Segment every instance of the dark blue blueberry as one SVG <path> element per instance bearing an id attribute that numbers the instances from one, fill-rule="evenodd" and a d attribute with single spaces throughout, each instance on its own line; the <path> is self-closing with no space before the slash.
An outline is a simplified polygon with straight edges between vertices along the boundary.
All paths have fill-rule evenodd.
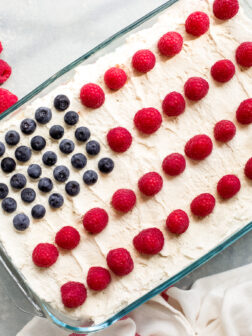
<path id="1" fill-rule="evenodd" d="M 73 152 L 75 147 L 75 146 L 72 140 L 66 139 L 65 139 L 61 141 L 59 147 L 62 153 L 63 152 L 64 154 L 68 154 Z"/>
<path id="2" fill-rule="evenodd" d="M 54 106 L 57 110 L 62 111 L 66 110 L 69 107 L 70 103 L 69 99 L 66 95 L 60 94 L 61 95 L 57 95 L 54 100 Z"/>
<path id="3" fill-rule="evenodd" d="M 13 224 L 15 229 L 19 231 L 24 231 L 29 227 L 30 223 L 29 217 L 23 213 L 19 213 L 21 214 L 17 214 L 13 219 Z"/>
<path id="4" fill-rule="evenodd" d="M 28 175 L 32 178 L 35 179 L 40 177 L 42 172 L 42 171 L 41 167 L 37 164 L 33 164 L 29 165 L 29 166 L 27 170 Z"/>
<path id="5" fill-rule="evenodd" d="M 54 168 L 53 174 L 55 179 L 59 182 L 63 182 L 67 181 L 67 178 L 68 180 L 70 174 L 69 170 L 66 166 L 60 165 L 62 166 L 58 166 Z"/>
<path id="6" fill-rule="evenodd" d="M 50 178 L 48 178 L 44 177 L 46 178 L 41 178 L 39 181 L 38 186 L 39 190 L 43 192 L 50 192 L 52 190 L 53 186 L 53 184 Z"/>
<path id="7" fill-rule="evenodd" d="M 71 159 L 71 162 L 74 168 L 79 169 L 81 169 L 85 167 L 87 162 L 87 160 L 86 156 L 81 153 L 77 153 L 73 155 Z"/>
<path id="8" fill-rule="evenodd" d="M 62 126 L 58 125 L 55 125 L 51 127 L 49 131 L 50 136 L 54 139 L 58 140 L 58 139 L 62 138 L 62 137 L 64 134 L 64 128 Z"/>
<path id="9" fill-rule="evenodd" d="M 19 146 L 15 151 L 15 156 L 17 160 L 23 162 L 27 162 L 31 157 L 31 155 L 32 153 L 30 148 L 26 146 Z"/>
<path id="10" fill-rule="evenodd" d="M 40 107 L 36 110 L 35 115 L 35 117 L 36 121 L 40 123 L 40 124 L 44 124 L 48 123 L 51 119 L 52 118 L 52 114 L 51 109 L 50 109 L 46 107 Z"/>
<path id="11" fill-rule="evenodd" d="M 39 204 L 36 205 L 32 208 L 31 213 L 32 217 L 36 219 L 40 219 L 43 218 L 46 212 L 46 210 L 44 206 Z"/>
<path id="12" fill-rule="evenodd" d="M 10 182 L 11 186 L 16 189 L 21 189 L 25 187 L 23 186 L 25 186 L 27 182 L 26 177 L 22 174 L 18 173 L 16 174 L 15 174 L 11 177 Z"/>
<path id="13" fill-rule="evenodd" d="M 89 141 L 86 145 L 86 150 L 88 154 L 93 156 L 98 154 L 100 151 L 100 145 L 97 141 L 93 140 Z"/>
<path id="14" fill-rule="evenodd" d="M 27 118 L 25 119 L 21 122 L 20 128 L 23 133 L 27 135 L 29 135 L 33 133 L 35 131 L 36 127 L 36 123 L 33 119 Z"/>
<path id="15" fill-rule="evenodd" d="M 8 157 L 4 158 L 1 162 L 1 166 L 2 170 L 6 173 L 9 173 L 15 170 L 16 164 L 16 163 L 12 158 Z"/>
<path id="16" fill-rule="evenodd" d="M 0 158 L 5 152 L 5 146 L 1 141 L 0 144 Z"/>
<path id="17" fill-rule="evenodd" d="M 3 183 L 0 183 L 0 199 L 4 199 L 8 194 L 9 190 L 7 185 Z"/>
<path id="18" fill-rule="evenodd" d="M 83 177 L 83 181 L 88 185 L 92 185 L 96 183 L 98 179 L 98 176 L 96 172 L 92 170 L 88 170 L 84 173 Z"/>
<path id="19" fill-rule="evenodd" d="M 78 182 L 74 181 L 70 181 L 66 184 L 65 189 L 66 193 L 71 196 L 77 196 L 75 195 L 79 194 L 80 190 L 80 186 Z"/>
<path id="20" fill-rule="evenodd" d="M 75 136 L 78 141 L 85 142 L 89 139 L 91 134 L 90 135 L 90 130 L 86 127 L 85 127 L 81 126 L 83 127 L 78 127 L 75 132 Z"/>
<path id="21" fill-rule="evenodd" d="M 98 165 L 99 170 L 103 173 L 109 173 L 113 170 L 114 166 L 114 163 L 112 159 L 110 158 L 103 158 L 99 160 Z"/>
<path id="22" fill-rule="evenodd" d="M 57 161 L 57 156 L 54 152 L 50 151 L 48 151 L 43 154 L 42 159 L 43 163 L 48 166 L 53 166 Z"/>
<path id="23" fill-rule="evenodd" d="M 53 208 L 59 208 L 63 205 L 64 201 L 64 199 L 62 195 L 58 193 L 54 193 L 52 194 L 51 194 L 48 201 L 50 206 Z"/>
<path id="24" fill-rule="evenodd" d="M 36 192 L 31 188 L 26 188 L 22 190 L 21 194 L 21 198 L 24 202 L 29 203 L 33 202 L 35 200 L 36 196 Z"/>
<path id="25" fill-rule="evenodd" d="M 73 111 L 69 111 L 65 114 L 64 119 L 65 123 L 71 126 L 76 124 L 79 121 L 79 117 L 78 113 L 77 113 Z"/>
<path id="26" fill-rule="evenodd" d="M 2 205 L 3 210 L 9 213 L 11 213 L 15 211 L 17 207 L 17 203 L 16 202 L 13 198 L 9 197 L 8 197 L 4 199 L 3 198 Z"/>
<path id="27" fill-rule="evenodd" d="M 38 151 L 43 150 L 46 145 L 46 140 L 41 136 L 34 136 L 31 140 L 31 146 L 33 150 Z"/>
<path id="28" fill-rule="evenodd" d="M 20 140 L 20 136 L 19 133 L 14 130 L 11 130 L 7 132 L 5 136 L 5 140 L 8 145 L 12 146 L 17 145 Z"/>

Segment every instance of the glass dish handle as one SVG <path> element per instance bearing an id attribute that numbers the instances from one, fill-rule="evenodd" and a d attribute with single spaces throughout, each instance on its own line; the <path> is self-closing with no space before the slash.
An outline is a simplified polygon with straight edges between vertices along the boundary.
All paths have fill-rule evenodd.
<path id="1" fill-rule="evenodd" d="M 45 317 L 44 313 L 42 311 L 36 303 L 34 299 L 31 295 L 26 288 L 24 281 L 18 277 L 12 269 L 12 264 L 1 255 L 0 256 L 0 284 L 4 289 L 7 295 L 15 307 L 16 307 L 23 312 L 32 316 L 36 316 Z"/>

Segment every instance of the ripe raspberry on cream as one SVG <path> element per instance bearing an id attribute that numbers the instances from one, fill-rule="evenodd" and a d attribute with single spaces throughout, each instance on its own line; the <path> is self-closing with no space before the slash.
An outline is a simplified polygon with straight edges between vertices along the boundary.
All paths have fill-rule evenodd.
<path id="1" fill-rule="evenodd" d="M 107 135 L 107 140 L 110 147 L 113 151 L 121 153 L 126 151 L 131 145 L 132 141 L 132 137 L 130 132 L 125 128 L 121 127 L 117 127 L 110 130 L 109 131 Z"/>
<path id="2" fill-rule="evenodd" d="M 208 31 L 209 27 L 210 24 L 208 15 L 206 13 L 198 11 L 196 11 L 188 16 L 185 23 L 186 32 L 193 35 L 197 37 L 202 35 L 206 33 Z"/>
<path id="3" fill-rule="evenodd" d="M 237 110 L 236 111 L 236 118 L 239 123 L 245 125 L 251 124 L 252 122 L 252 97 L 241 102 Z"/>
<path id="4" fill-rule="evenodd" d="M 152 51 L 148 50 L 139 50 L 133 55 L 132 60 L 132 65 L 134 69 L 141 73 L 146 73 L 153 69 L 155 65 L 156 61 L 156 58 Z"/>
<path id="5" fill-rule="evenodd" d="M 162 36 L 158 42 L 158 48 L 161 54 L 165 56 L 170 57 L 174 56 L 180 52 L 182 48 L 183 44 L 183 38 L 179 33 L 175 32 L 168 32 Z"/>
<path id="6" fill-rule="evenodd" d="M 112 67 L 105 72 L 104 76 L 104 80 L 107 86 L 112 90 L 118 90 L 123 87 L 127 80 L 127 76 L 124 70 L 116 67 Z"/>
<path id="7" fill-rule="evenodd" d="M 165 97 L 162 103 L 162 107 L 163 111 L 167 116 L 172 117 L 177 116 L 184 112 L 185 108 L 185 100 L 183 96 L 178 92 L 173 91 L 173 92 L 168 93 Z"/>
<path id="8" fill-rule="evenodd" d="M 7 157 L 15 158 L 16 147 L 22 145 L 30 147 L 31 137 L 40 136 L 46 140 L 46 146 L 41 152 L 54 151 L 57 155 L 57 164 L 51 167 L 42 164 L 40 152 L 33 151 L 30 160 L 21 164 L 17 162 L 14 173 L 4 173 L 0 167 L 0 181 L 9 187 L 9 196 L 17 201 L 17 209 L 12 213 L 6 213 L 0 205 L 0 239 L 12 260 L 35 292 L 55 309 L 76 320 L 101 323 L 183 269 L 250 222 L 252 217 L 251 201 L 251 182 L 244 173 L 246 163 L 251 156 L 251 125 L 242 125 L 236 119 L 236 111 L 241 103 L 251 98 L 251 67 L 241 67 L 235 60 L 237 46 L 246 41 L 251 41 L 251 23 L 243 14 L 242 7 L 233 19 L 221 22 L 212 13 L 212 1 L 202 0 L 198 1 L 178 1 L 155 20 L 155 25 L 126 37 L 125 43 L 114 52 L 104 55 L 93 64 L 81 65 L 75 68 L 73 77 L 59 86 L 22 107 L 20 112 L 1 120 L 0 142 L 5 145 L 5 153 L 1 156 L 1 161 Z M 162 170 L 162 160 L 171 153 L 182 153 L 188 140 L 199 134 L 209 135 L 213 143 L 213 150 L 206 160 L 196 161 L 185 155 L 186 167 L 182 174 L 171 177 Z M 68 251 L 57 246 L 60 256 L 51 267 L 43 269 L 33 264 L 32 257 L 33 248 L 43 241 L 54 245 L 56 233 L 66 226 L 73 226 L 81 235 L 80 243 L 73 249 Z M 154 226 L 163 232 L 165 243 L 159 254 L 148 256 L 140 253 L 134 248 L 133 240 L 140 232 Z M 145 107 L 151 107 L 161 112 L 163 119 L 158 129 L 152 134 L 141 132 L 134 124 L 134 114 Z M 128 270 L 134 262 L 134 269 L 125 276 L 118 276 L 108 269 L 106 258 L 109 251 L 121 248 L 128 250 L 132 261 L 126 264 Z M 87 287 L 88 298 L 69 310 L 62 301 L 60 287 L 69 282 L 77 282 Z M 83 217 L 92 208 L 104 209 L 110 218 L 105 229 L 96 234 L 91 234 L 81 226 Z M 210 29 L 198 38 L 185 32 L 186 17 L 195 11 L 205 12 L 210 18 Z M 160 37 L 171 31 L 179 33 L 185 39 L 181 51 L 172 57 L 162 55 L 157 47 Z M 108 131 L 119 126 L 128 130 L 133 140 L 127 151 L 119 153 L 111 149 L 106 140 Z M 114 210 L 110 201 L 115 190 L 125 188 L 135 191 L 137 200 L 135 206 L 125 214 Z M 97 84 L 104 92 L 105 102 L 98 108 L 89 108 L 82 104 L 80 97 L 81 87 L 87 83 Z M 219 178 L 231 173 L 239 177 L 242 186 L 239 192 L 229 200 L 222 200 L 216 189 Z M 26 188 L 35 188 L 36 200 L 32 203 L 25 203 L 10 187 L 10 177 L 18 172 L 27 178 Z M 184 95 L 183 86 L 190 77 L 203 78 L 209 85 L 209 90 L 202 100 L 194 101 Z M 229 59 L 235 64 L 236 72 L 231 80 L 222 84 L 212 78 L 210 68 L 220 59 Z M 212 212 L 204 217 L 196 215 L 190 210 L 190 202 L 200 193 L 207 193 L 216 197 L 216 204 Z M 104 290 L 96 291 L 88 287 L 87 277 L 90 267 L 102 267 L 111 273 L 111 282 Z M 163 97 L 172 92 L 180 93 L 186 101 L 186 109 L 178 116 L 168 117 L 162 109 Z M 188 229 L 182 234 L 170 232 L 166 227 L 166 219 L 175 208 L 187 212 L 190 222 Z M 215 124 L 222 120 L 230 120 L 237 126 L 235 138 L 225 145 L 215 141 L 213 131 Z M 146 196 L 137 188 L 138 180 L 148 172 L 156 172 L 160 177 L 156 182 L 162 181 L 162 188 L 153 196 Z M 134 69 L 131 62 L 134 54 L 140 50 L 149 50 L 156 58 L 155 66 L 145 74 Z M 114 67 L 119 67 L 127 73 L 127 81 L 122 88 L 112 91 L 104 81 L 104 73 Z M 13 229 L 12 219 L 22 210 L 31 219 L 28 229 L 21 233 Z M 55 180 L 53 171 L 59 164 L 69 168 L 69 179 L 66 183 Z M 43 125 L 36 120 L 35 112 L 40 106 L 51 110 L 52 118 Z M 52 192 L 60 194 L 65 198 L 63 206 L 53 211 L 47 201 Z M 25 135 L 20 129 L 21 122 L 27 118 L 36 121 L 37 126 L 32 135 Z M 5 134 L 10 130 L 16 130 L 21 137 L 18 146 L 9 146 L 5 141 Z M 47 194 L 37 188 L 40 178 L 49 177 L 53 183 L 53 190 Z M 59 143 L 65 139 L 72 140 L 75 146 L 73 153 L 65 154 L 59 151 Z M 196 203 L 194 210 L 199 214 L 205 214 L 213 200 L 204 197 L 202 202 Z M 78 169 L 71 165 L 72 157 L 80 152 L 87 160 L 85 167 Z M 27 169 L 32 164 L 41 167 L 41 176 L 34 179 L 27 175 Z M 78 122 L 71 126 L 65 122 L 65 116 L 70 110 L 78 115 Z M 35 204 L 42 205 L 44 213 L 36 212 L 40 219 L 34 218 L 31 214 Z M 56 132 L 57 139 L 48 134 L 50 129 L 58 124 L 62 129 Z M 249 109 L 242 108 L 242 121 L 249 122 Z M 160 183 L 148 183 L 143 189 L 151 187 L 152 192 L 160 188 Z M 67 182 L 75 182 L 67 193 L 65 187 Z M 57 104 L 53 102 L 58 95 Z"/>
<path id="9" fill-rule="evenodd" d="M 152 255 L 159 253 L 162 249 L 164 245 L 164 237 L 162 231 L 157 228 L 150 228 L 148 229 L 142 230 L 138 235 L 134 237 L 133 242 L 134 246 L 138 252 L 145 254 Z"/>
<path id="10" fill-rule="evenodd" d="M 216 17 L 221 20 L 226 20 L 230 19 L 236 15 L 239 9 L 239 4 L 238 0 L 215 0 L 213 4 L 213 12 Z"/>
<path id="11" fill-rule="evenodd" d="M 144 108 L 140 110 L 135 114 L 134 119 L 134 123 L 137 129 L 142 132 L 146 134 L 151 134 L 155 132 L 160 128 L 162 121 L 162 117 L 159 111 L 152 107 L 148 107 L 150 108 Z"/>
<path id="12" fill-rule="evenodd" d="M 3 60 L 0 59 L 0 84 L 2 84 L 10 77 L 12 70 L 8 63 Z"/>
<path id="13" fill-rule="evenodd" d="M 99 233 L 107 226 L 109 219 L 107 212 L 104 209 L 100 208 L 92 208 L 94 209 L 90 209 L 88 212 L 87 211 L 83 217 L 83 225 L 86 230 L 90 233 L 97 234 L 95 233 Z"/>
<path id="14" fill-rule="evenodd" d="M 236 50 L 236 60 L 239 65 L 246 67 L 251 67 L 252 65 L 252 42 L 250 41 L 246 42 L 244 42 L 240 44 Z"/>
<path id="15" fill-rule="evenodd" d="M 112 198 L 111 203 L 114 209 L 119 211 L 125 213 L 129 212 L 135 206 L 136 200 L 136 196 L 133 190 L 127 189 L 119 189 L 113 194 Z"/>

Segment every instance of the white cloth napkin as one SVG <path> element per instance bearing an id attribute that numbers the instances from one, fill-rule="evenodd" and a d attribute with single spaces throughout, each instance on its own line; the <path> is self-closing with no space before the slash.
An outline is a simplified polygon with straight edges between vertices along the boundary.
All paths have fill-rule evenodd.
<path id="1" fill-rule="evenodd" d="M 107 329 L 97 333 L 94 335 L 101 336 L 135 336 L 137 332 L 141 336 L 252 336 L 252 264 L 239 268 L 197 280 L 190 290 L 182 290 L 175 287 L 169 288 L 166 293 L 169 297 L 167 301 L 159 295 L 129 314 L 127 319 L 122 320 Z M 68 336 L 69 332 L 64 331 L 51 324 L 49 321 L 36 317 L 23 328 L 16 336 Z"/>

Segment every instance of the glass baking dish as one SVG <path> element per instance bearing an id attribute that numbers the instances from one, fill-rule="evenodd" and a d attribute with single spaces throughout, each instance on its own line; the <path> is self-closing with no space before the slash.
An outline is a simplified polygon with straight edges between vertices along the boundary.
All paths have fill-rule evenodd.
<path id="1" fill-rule="evenodd" d="M 84 334 L 95 332 L 103 329 L 111 325 L 137 307 L 161 292 L 194 270 L 219 253 L 247 233 L 252 229 L 252 221 L 217 246 L 182 270 L 164 282 L 105 321 L 96 325 L 90 325 L 86 322 L 74 320 L 55 310 L 47 303 L 41 300 L 31 289 L 25 279 L 15 267 L 0 243 L 0 259 L 2 263 L 15 283 L 23 293 L 32 305 L 35 313 L 39 316 L 47 318 L 60 327 L 70 331 Z M 43 95 L 59 85 L 66 82 L 72 78 L 75 67 L 81 63 L 85 64 L 94 63 L 97 59 L 113 50 L 124 43 L 125 39 L 131 34 L 135 32 L 149 27 L 153 25 L 157 19 L 157 16 L 176 2 L 181 0 L 169 0 L 164 4 L 112 36 L 73 62 L 62 69 L 24 97 L 9 109 L 0 115 L 0 120 L 5 118 L 11 113 L 18 113 L 20 107 Z M 251 9 L 247 3 L 246 13 L 252 17 Z"/>

